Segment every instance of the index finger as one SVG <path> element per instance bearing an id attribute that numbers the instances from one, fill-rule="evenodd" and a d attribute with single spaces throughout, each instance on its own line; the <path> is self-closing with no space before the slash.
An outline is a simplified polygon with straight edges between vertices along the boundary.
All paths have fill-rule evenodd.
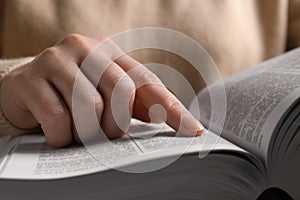
<path id="1" fill-rule="evenodd" d="M 204 130 L 204 128 L 192 115 L 182 104 L 161 82 L 158 77 L 140 63 L 127 55 L 124 55 L 115 60 L 115 61 L 130 76 L 136 85 L 137 89 L 136 94 L 136 98 L 142 103 L 149 109 L 154 105 L 159 105 L 163 107 L 166 113 L 166 123 L 171 127 L 177 131 L 179 135 L 186 136 L 198 136 L 202 134 Z"/>

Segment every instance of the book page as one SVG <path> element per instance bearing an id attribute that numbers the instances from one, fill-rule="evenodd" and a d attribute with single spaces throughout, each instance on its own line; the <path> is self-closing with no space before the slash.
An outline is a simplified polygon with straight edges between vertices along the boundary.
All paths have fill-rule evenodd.
<path id="1" fill-rule="evenodd" d="M 207 140 L 203 141 L 204 135 L 196 138 L 180 137 L 174 137 L 175 132 L 171 128 L 164 124 L 162 129 L 161 125 L 143 123 L 137 120 L 132 120 L 130 130 L 126 136 L 120 139 L 113 140 L 111 144 L 104 143 L 87 148 L 80 145 L 75 145 L 65 148 L 55 149 L 48 146 L 43 135 L 39 134 L 31 135 L 24 135 L 15 139 L 19 141 L 9 152 L 1 164 L 0 174 L 0 178 L 13 179 L 53 179 L 70 177 L 94 173 L 104 171 L 113 168 L 118 169 L 121 167 L 131 164 L 144 162 L 150 160 L 173 156 L 179 156 L 184 153 L 201 152 L 209 151 L 211 149 L 203 149 L 201 144 L 205 143 L 218 141 L 213 150 L 218 150 L 227 149 L 245 152 L 235 145 L 207 131 L 205 134 Z M 92 155 L 93 151 L 99 154 L 97 156 Z M 157 134 L 157 129 L 160 132 Z"/>
<path id="2" fill-rule="evenodd" d="M 267 158 L 269 145 L 273 132 L 281 117 L 287 110 L 300 96 L 300 48 L 286 54 L 265 62 L 251 69 L 235 75 L 224 80 L 227 100 L 226 116 L 222 134 L 223 137 L 257 155 L 266 162 Z M 211 115 L 210 112 L 210 97 L 207 88 L 198 95 L 201 117 L 200 121 L 208 127 Z M 218 89 L 221 84 L 217 83 L 209 87 L 213 90 Z M 211 126 L 212 130 L 219 125 L 216 124 Z"/>

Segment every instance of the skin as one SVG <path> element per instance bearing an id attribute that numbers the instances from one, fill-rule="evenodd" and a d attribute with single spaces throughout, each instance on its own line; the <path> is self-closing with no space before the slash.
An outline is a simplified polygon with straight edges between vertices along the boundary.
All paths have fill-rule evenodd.
<path id="1" fill-rule="evenodd" d="M 71 34 L 66 37 L 55 45 L 43 51 L 31 62 L 14 70 L 4 77 L 1 86 L 1 103 L 2 109 L 9 121 L 17 127 L 25 129 L 30 129 L 41 125 L 46 138 L 49 145 L 56 147 L 63 147 L 68 145 L 72 142 L 80 142 L 72 117 L 72 93 L 75 80 L 81 64 L 84 59 L 98 44 L 107 38 L 96 38 L 88 37 L 77 34 Z M 177 133 L 183 136 L 190 136 L 201 135 L 203 128 L 201 124 L 188 112 L 177 98 L 165 87 L 161 84 L 148 84 L 137 89 L 133 86 L 140 80 L 156 82 L 159 80 L 155 75 L 129 56 L 124 55 L 114 61 L 105 71 L 93 95 L 89 94 L 83 90 L 82 93 L 83 102 L 88 103 L 94 102 L 95 96 L 95 108 L 99 122 L 107 137 L 111 139 L 120 137 L 125 133 L 117 125 L 113 117 L 110 102 L 114 86 L 117 82 L 126 77 L 129 84 L 124 87 L 124 95 L 130 95 L 130 107 L 132 111 L 132 117 L 148 122 L 155 119 L 149 117 L 149 109 L 152 105 L 157 104 L 162 105 L 166 112 L 166 123 L 178 131 L 180 122 L 184 123 L 186 129 Z M 136 67 L 140 67 L 141 75 L 137 76 L 126 73 Z M 154 116 L 158 122 L 162 117 L 158 115 Z M 87 81 L 88 77 L 84 77 Z"/>

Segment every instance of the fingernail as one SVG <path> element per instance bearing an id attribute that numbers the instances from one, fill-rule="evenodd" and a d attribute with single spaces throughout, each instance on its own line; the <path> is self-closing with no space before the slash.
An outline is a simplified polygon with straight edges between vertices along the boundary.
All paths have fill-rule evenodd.
<path id="1" fill-rule="evenodd" d="M 205 129 L 202 124 L 198 123 L 198 129 L 196 135 L 197 136 L 198 136 L 202 135 Z"/>
<path id="2" fill-rule="evenodd" d="M 183 132 L 187 132 L 183 135 L 192 136 L 199 136 L 203 133 L 204 129 L 204 127 L 193 117 L 189 115 L 184 115 L 183 118 L 183 123 L 185 131 Z"/>

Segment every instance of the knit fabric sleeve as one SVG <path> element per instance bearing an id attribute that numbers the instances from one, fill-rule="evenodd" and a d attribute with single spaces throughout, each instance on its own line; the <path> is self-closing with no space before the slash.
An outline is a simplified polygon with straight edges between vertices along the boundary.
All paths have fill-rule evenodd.
<path id="1" fill-rule="evenodd" d="M 1 105 L 1 99 L 2 97 L 0 95 L 0 137 L 2 136 L 9 135 L 14 136 L 19 135 L 30 132 L 36 129 L 21 129 L 17 127 L 16 127 L 7 119 L 2 110 Z M 33 59 L 33 57 L 24 57 L 26 58 L 12 59 L 7 59 L 1 60 L 0 58 L 0 89 L 1 87 L 1 83 L 6 74 L 7 74 L 11 71 L 19 67 L 32 61 Z"/>

